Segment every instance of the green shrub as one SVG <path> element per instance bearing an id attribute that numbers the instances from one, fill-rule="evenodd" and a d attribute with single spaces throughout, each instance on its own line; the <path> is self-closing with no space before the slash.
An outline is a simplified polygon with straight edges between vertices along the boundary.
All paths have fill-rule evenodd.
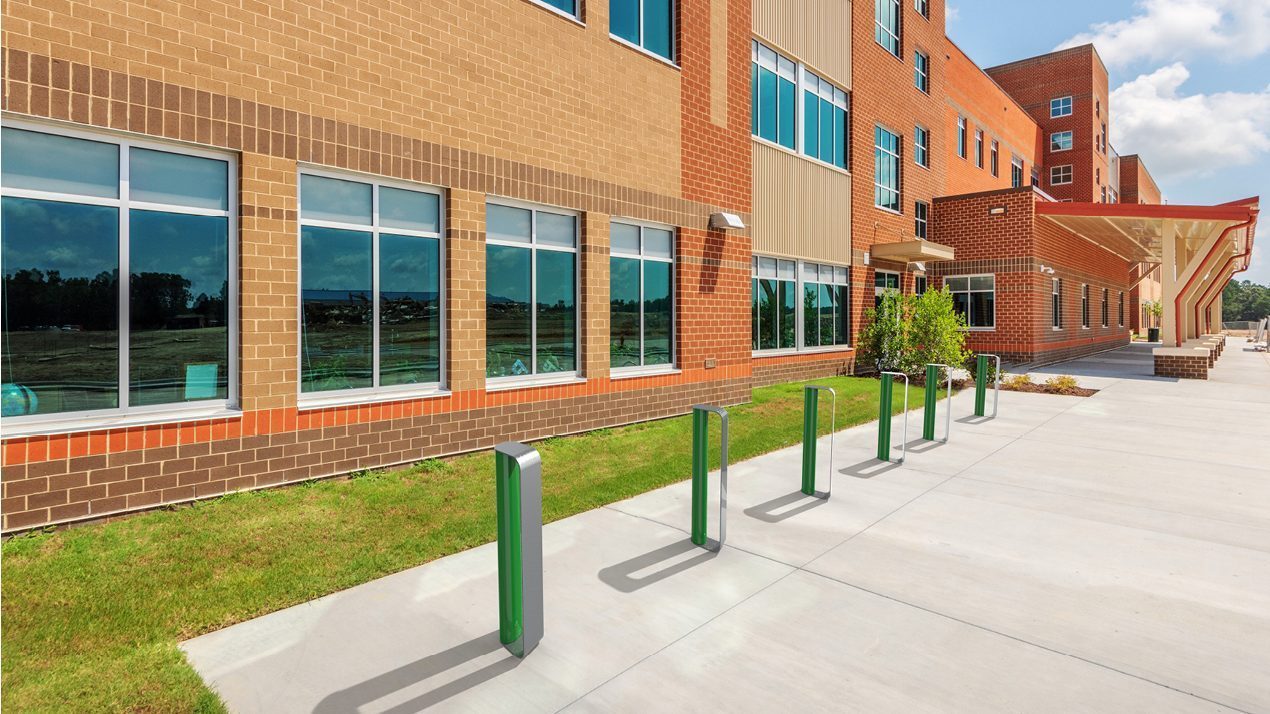
<path id="1" fill-rule="evenodd" d="M 1077 381 L 1074 377 L 1066 375 L 1060 375 L 1050 378 L 1045 382 L 1045 386 L 1048 391 L 1055 394 L 1073 394 L 1079 386 Z"/>
<path id="2" fill-rule="evenodd" d="M 927 363 L 961 365 L 969 354 L 965 348 L 965 318 L 955 311 L 950 293 L 945 290 L 929 290 L 921 296 L 905 296 L 894 290 L 885 290 L 879 307 L 865 309 L 866 322 L 860 333 L 858 344 L 862 364 L 880 371 L 893 371 L 911 375 L 923 374 Z"/>
<path id="3" fill-rule="evenodd" d="M 1021 374 L 1017 375 L 1010 375 L 1003 377 L 1002 383 L 1002 387 L 1008 389 L 1020 390 L 1025 388 L 1034 384 L 1029 374 Z"/>

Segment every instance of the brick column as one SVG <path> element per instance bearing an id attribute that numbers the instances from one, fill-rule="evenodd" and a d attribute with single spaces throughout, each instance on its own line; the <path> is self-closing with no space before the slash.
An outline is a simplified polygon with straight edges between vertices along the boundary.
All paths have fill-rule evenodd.
<path id="1" fill-rule="evenodd" d="M 483 389 L 485 384 L 485 195 L 480 192 L 454 188 L 447 192 L 446 291 L 446 379 L 448 388 L 456 392 Z"/>
<path id="2" fill-rule="evenodd" d="M 580 255 L 581 279 L 580 294 L 581 346 L 582 354 L 579 363 L 586 379 L 608 378 L 610 368 L 609 350 L 610 328 L 610 283 L 609 268 L 610 246 L 610 215 L 596 212 L 588 212 L 582 215 L 582 238 Z"/>
<path id="3" fill-rule="evenodd" d="M 297 166 L 296 161 L 243 151 L 240 168 L 239 277 L 240 288 L 239 345 L 240 402 L 244 411 L 295 407 L 298 388 L 298 353 L 300 336 L 298 314 L 299 276 L 297 214 Z"/>

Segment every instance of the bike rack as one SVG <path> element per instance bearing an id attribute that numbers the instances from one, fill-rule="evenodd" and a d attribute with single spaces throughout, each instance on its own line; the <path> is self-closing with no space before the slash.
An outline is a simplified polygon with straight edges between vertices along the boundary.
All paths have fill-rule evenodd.
<path id="1" fill-rule="evenodd" d="M 987 358 L 992 357 L 995 361 L 994 397 L 992 418 L 997 417 L 999 401 L 1001 366 L 1001 358 L 997 355 L 984 353 L 977 355 L 976 361 L 975 390 L 975 416 L 981 417 L 985 415 L 986 400 Z"/>
<path id="2" fill-rule="evenodd" d="M 496 496 L 497 508 L 497 548 L 499 603 L 499 641 L 516 657 L 523 658 L 539 644 L 544 632 L 543 613 L 541 459 L 536 450 L 520 442 L 504 442 L 495 447 Z"/>
<path id="3" fill-rule="evenodd" d="M 879 429 L 877 458 L 882 461 L 890 462 L 891 442 L 891 423 L 892 417 L 891 410 L 893 386 L 893 377 L 903 378 L 905 387 L 904 398 L 904 422 L 901 458 L 895 463 L 902 464 L 906 457 L 906 447 L 908 428 L 908 391 L 909 381 L 907 375 L 899 372 L 882 371 L 880 375 L 881 379 L 881 389 L 879 409 Z"/>
<path id="4" fill-rule="evenodd" d="M 952 414 L 951 405 L 952 386 L 951 365 L 936 363 L 929 363 L 926 368 L 926 378 L 924 412 L 923 438 L 927 440 L 937 440 L 943 443 L 948 443 L 951 429 L 951 418 Z M 935 432 L 937 412 L 938 368 L 944 368 L 946 372 L 946 423 L 945 434 L 942 439 L 935 439 Z"/>
<path id="5" fill-rule="evenodd" d="M 723 408 L 707 405 L 693 405 L 692 497 L 691 520 L 691 543 L 711 551 L 721 551 L 726 533 L 727 476 L 728 462 L 728 413 Z M 707 455 L 709 413 L 717 414 L 720 418 L 721 428 L 721 438 L 719 524 L 719 537 L 712 548 L 707 537 L 708 460 Z"/>
<path id="6" fill-rule="evenodd" d="M 802 465 L 802 493 L 828 500 L 831 493 L 833 477 L 833 452 L 834 434 L 836 427 L 836 391 L 831 387 L 820 385 L 806 385 L 804 391 L 804 415 Z M 828 466 L 828 483 L 825 491 L 819 492 L 815 490 L 818 432 L 819 404 L 819 394 L 822 390 L 831 394 L 831 423 Z"/>

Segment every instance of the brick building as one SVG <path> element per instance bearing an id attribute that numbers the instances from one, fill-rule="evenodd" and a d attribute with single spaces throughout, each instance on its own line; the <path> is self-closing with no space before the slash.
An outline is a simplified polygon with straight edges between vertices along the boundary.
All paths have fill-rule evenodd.
<path id="1" fill-rule="evenodd" d="M 1163 201 L 1161 192 L 1142 160 L 1137 154 L 1118 157 L 1119 192 L 1119 203 L 1158 205 Z M 1145 304 L 1147 301 L 1156 302 L 1161 301 L 1161 284 L 1158 267 L 1153 266 L 1145 270 L 1130 291 L 1130 325 L 1133 332 L 1146 333 L 1147 327 L 1158 327 L 1157 321 L 1152 318 Z"/>

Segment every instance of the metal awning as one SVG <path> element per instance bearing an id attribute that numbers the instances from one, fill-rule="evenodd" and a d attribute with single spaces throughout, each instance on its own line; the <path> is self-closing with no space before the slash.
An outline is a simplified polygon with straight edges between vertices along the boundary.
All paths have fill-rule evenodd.
<path id="1" fill-rule="evenodd" d="M 1036 215 L 1112 252 L 1131 262 L 1160 263 L 1163 252 L 1162 239 L 1165 220 L 1170 221 L 1176 235 L 1192 246 L 1201 243 L 1217 232 L 1246 221 L 1249 215 L 1249 206 L 1239 204 L 1227 204 L 1212 206 L 1051 202 L 1037 202 Z M 1237 240 L 1243 236 L 1231 236 Z"/>
<path id="2" fill-rule="evenodd" d="M 936 243 L 927 240 L 916 239 L 904 241 L 876 244 L 870 248 L 871 259 L 909 263 L 927 261 L 949 261 L 954 260 L 955 252 L 953 247 Z"/>

